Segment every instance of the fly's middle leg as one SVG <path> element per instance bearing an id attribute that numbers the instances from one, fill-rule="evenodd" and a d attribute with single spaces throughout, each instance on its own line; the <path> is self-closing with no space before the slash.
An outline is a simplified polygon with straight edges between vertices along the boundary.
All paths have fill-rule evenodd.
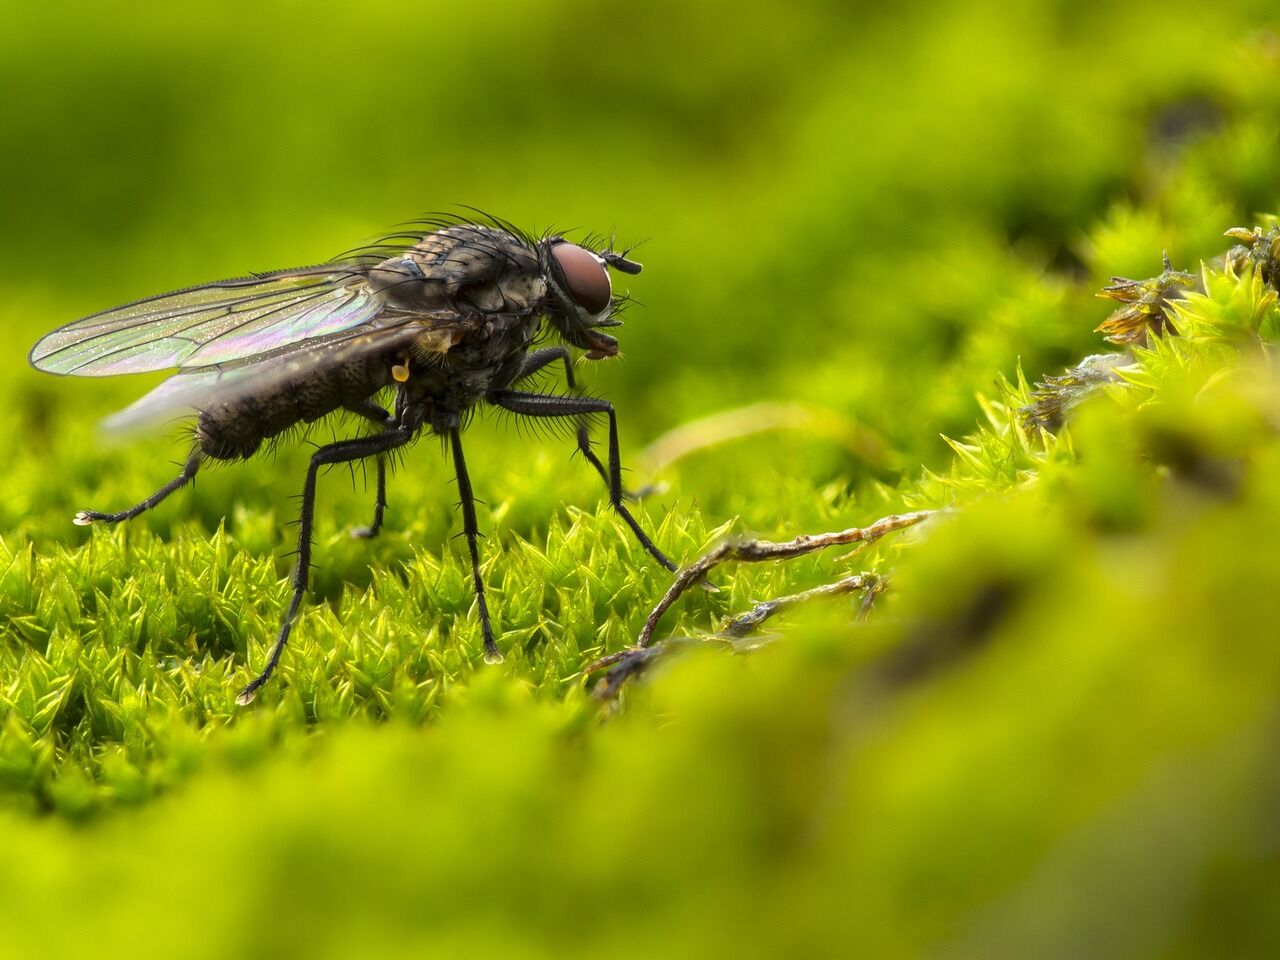
<path id="1" fill-rule="evenodd" d="M 80 511 L 74 516 L 73 521 L 76 525 L 85 526 L 100 522 L 112 524 L 131 519 L 156 506 L 171 494 L 191 482 L 196 475 L 203 458 L 199 450 L 195 450 L 188 458 L 180 474 L 144 500 L 123 511 L 110 513 L 86 510 Z"/>
<path id="2" fill-rule="evenodd" d="M 373 520 L 371 525 L 351 528 L 350 533 L 352 537 L 368 539 L 376 537 L 382 529 L 385 510 L 387 505 L 386 492 L 386 458 L 384 454 L 379 454 L 376 458 L 376 489 Z"/>

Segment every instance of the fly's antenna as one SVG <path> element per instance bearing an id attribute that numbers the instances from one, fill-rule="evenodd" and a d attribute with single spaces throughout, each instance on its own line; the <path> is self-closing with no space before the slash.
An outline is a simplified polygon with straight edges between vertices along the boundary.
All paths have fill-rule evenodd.
<path id="1" fill-rule="evenodd" d="M 630 250 L 618 253 L 611 250 L 600 254 L 601 259 L 609 266 L 623 273 L 634 275 L 639 274 L 643 268 L 640 263 L 627 259 L 626 255 Z"/>
<path id="2" fill-rule="evenodd" d="M 639 274 L 643 269 L 641 264 L 629 258 L 630 254 L 645 241 L 626 247 L 619 252 L 617 248 L 617 237 L 616 232 L 611 235 L 607 248 L 599 254 L 606 264 L 624 273 L 632 275 Z"/>

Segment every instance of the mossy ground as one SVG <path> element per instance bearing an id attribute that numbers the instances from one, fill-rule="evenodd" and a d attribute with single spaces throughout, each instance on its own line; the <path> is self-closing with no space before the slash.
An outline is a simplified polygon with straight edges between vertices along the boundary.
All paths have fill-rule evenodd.
<path id="1" fill-rule="evenodd" d="M 86 5 L 73 27 L 17 10 L 0 45 L 16 88 L 0 119 L 4 164 L 28 179 L 0 236 L 6 275 L 0 454 L 0 929 L 10 955 L 504 955 L 1275 956 L 1280 784 L 1274 761 L 1280 689 L 1280 389 L 1272 363 L 1280 316 L 1264 268 L 1215 260 L 1234 242 L 1222 234 L 1280 206 L 1280 59 L 1264 5 L 1236 2 L 1207 16 L 1195 5 L 942 4 L 851 18 L 843 7 L 683 6 L 614 14 L 580 3 L 543 13 L 401 10 L 396 25 L 353 41 L 347 20 L 274 2 L 245 17 L 199 10 L 151 16 L 129 30 Z M 127 505 L 173 476 L 178 434 L 104 446 L 95 423 L 146 385 L 58 380 L 23 368 L 26 345 L 58 322 L 155 289 L 324 257 L 382 226 L 354 210 L 409 216 L 443 198 L 478 202 L 508 216 L 651 232 L 619 363 L 579 365 L 591 389 L 617 402 L 632 481 L 667 484 L 637 510 L 664 550 L 686 563 L 729 533 L 781 538 L 866 523 L 899 510 L 942 508 L 934 520 L 857 553 L 718 569 L 719 592 L 692 591 L 665 617 L 660 635 L 693 638 L 604 705 L 590 695 L 583 666 L 630 643 L 668 582 L 606 507 L 598 479 L 565 439 L 482 419 L 466 435 L 503 664 L 484 664 L 447 459 L 430 438 L 410 450 L 392 480 L 387 532 L 371 544 L 347 536 L 372 510 L 363 475 L 333 471 L 322 480 L 313 589 L 275 680 L 245 709 L 233 697 L 261 662 L 286 602 L 292 520 L 308 447 L 213 472 L 138 522 L 109 531 L 71 526 L 76 509 Z M 1139 340 L 1116 378 L 1071 406 L 1058 433 L 1026 428 L 1033 383 L 1110 347 L 1094 329 L 1115 305 L 1094 299 L 1111 276 L 1156 276 L 1163 251 L 1204 284 L 1163 304 L 1179 335 Z M 789 611 L 749 645 L 711 639 L 717 626 L 753 604 L 864 569 L 890 578 L 865 622 L 846 599 Z M 312 56 L 342 49 L 369 78 L 392 62 L 427 63 L 435 80 L 374 97 Z M 606 67 L 581 44 L 584 21 L 613 53 Z M 789 427 L 737 437 L 753 417 Z M 682 456 L 667 463 L 671 429 L 684 426 Z"/>

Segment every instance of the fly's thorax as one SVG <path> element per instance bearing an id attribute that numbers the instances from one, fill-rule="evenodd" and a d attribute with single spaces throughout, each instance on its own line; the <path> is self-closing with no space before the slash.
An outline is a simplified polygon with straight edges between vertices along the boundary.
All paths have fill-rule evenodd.
<path id="1" fill-rule="evenodd" d="M 384 301 L 397 308 L 421 312 L 459 310 L 483 313 L 527 313 L 537 310 L 547 295 L 547 283 L 537 251 L 523 240 L 504 231 L 476 225 L 460 225 L 433 232 L 406 250 L 368 269 L 369 284 Z"/>

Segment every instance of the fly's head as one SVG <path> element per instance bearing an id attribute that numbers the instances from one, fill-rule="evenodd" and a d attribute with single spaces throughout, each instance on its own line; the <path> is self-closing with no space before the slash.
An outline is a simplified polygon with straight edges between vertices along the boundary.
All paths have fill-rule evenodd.
<path id="1" fill-rule="evenodd" d="M 601 328 L 620 325 L 621 321 L 613 316 L 616 304 L 608 271 L 610 267 L 631 275 L 641 272 L 641 265 L 610 249 L 599 253 L 556 236 L 538 243 L 539 255 L 548 284 L 546 303 L 547 316 L 566 342 L 586 350 L 588 359 L 600 359 L 618 355 L 618 342 L 614 337 L 602 332 Z"/>

